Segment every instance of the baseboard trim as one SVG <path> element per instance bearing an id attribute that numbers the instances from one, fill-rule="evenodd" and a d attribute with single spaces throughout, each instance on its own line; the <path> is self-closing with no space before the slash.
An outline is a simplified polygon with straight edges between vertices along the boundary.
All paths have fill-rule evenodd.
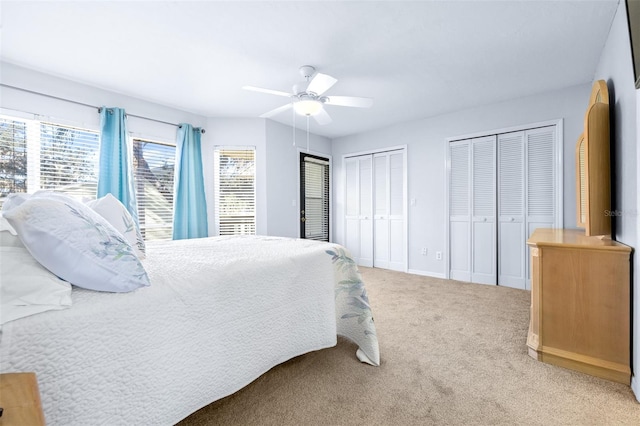
<path id="1" fill-rule="evenodd" d="M 631 379 L 631 388 L 634 393 L 637 400 L 640 404 L 640 380 L 638 380 L 637 376 L 633 375 Z"/>
<path id="2" fill-rule="evenodd" d="M 417 275 L 432 277 L 437 278 L 446 279 L 446 277 L 444 273 L 437 273 L 431 272 L 412 269 L 408 269 L 406 273 Z"/>

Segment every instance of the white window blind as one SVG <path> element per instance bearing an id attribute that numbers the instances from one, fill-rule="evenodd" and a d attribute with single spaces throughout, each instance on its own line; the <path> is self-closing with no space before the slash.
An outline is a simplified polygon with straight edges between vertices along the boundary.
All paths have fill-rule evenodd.
<path id="1" fill-rule="evenodd" d="M 0 203 L 10 192 L 33 192 L 42 189 L 59 191 L 80 198 L 95 198 L 97 181 L 99 133 L 91 130 L 35 120 L 17 119 L 0 115 Z"/>
<path id="2" fill-rule="evenodd" d="M 20 192 L 32 193 L 42 189 L 59 191 L 81 199 L 96 199 L 99 153 L 99 132 L 55 123 L 4 116 L 0 116 L 0 205 L 9 193 Z M 172 239 L 173 189 L 173 181 L 175 157 L 175 146 L 146 140 L 134 139 L 134 177 L 141 232 L 146 240 Z"/>
<path id="3" fill-rule="evenodd" d="M 303 154 L 303 161 L 301 161 L 301 172 L 303 180 L 304 202 L 304 217 L 305 217 L 303 238 L 325 241 L 329 242 L 329 162 Z"/>
<path id="4" fill-rule="evenodd" d="M 145 240 L 166 240 L 172 238 L 173 204 L 175 153 L 175 145 L 164 144 L 147 140 L 133 139 L 134 174 L 135 188 L 138 207 L 140 230 Z"/>
<path id="5" fill-rule="evenodd" d="M 234 235 L 255 234 L 255 148 L 237 148 L 217 147 L 214 152 L 215 194 L 215 222 L 218 235 Z"/>

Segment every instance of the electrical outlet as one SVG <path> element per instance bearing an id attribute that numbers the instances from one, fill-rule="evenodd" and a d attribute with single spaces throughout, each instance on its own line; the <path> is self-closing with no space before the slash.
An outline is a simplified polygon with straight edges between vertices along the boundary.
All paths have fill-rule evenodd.
<path id="1" fill-rule="evenodd" d="M 427 248 L 423 247 L 421 250 L 421 254 L 423 255 L 427 255 Z"/>
<path id="2" fill-rule="evenodd" d="M 442 252 L 438 251 L 437 253 L 436 251 L 436 260 L 442 260 Z"/>

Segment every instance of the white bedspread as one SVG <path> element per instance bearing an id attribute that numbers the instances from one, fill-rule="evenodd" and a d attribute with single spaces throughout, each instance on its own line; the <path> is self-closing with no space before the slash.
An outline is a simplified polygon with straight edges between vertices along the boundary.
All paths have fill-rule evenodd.
<path id="1" fill-rule="evenodd" d="M 37 373 L 45 417 L 49 425 L 173 424 L 200 408 L 240 389 L 277 364 L 301 354 L 335 345 L 337 333 L 359 344 L 358 359 L 379 366 L 378 344 L 364 286 L 354 263 L 339 245 L 309 241 L 266 237 L 220 237 L 148 244 L 145 264 L 152 286 L 129 293 L 103 293 L 73 288 L 73 308 L 62 311 L 51 311 L 7 323 L 3 326 L 0 344 L 0 372 L 33 371 Z"/>

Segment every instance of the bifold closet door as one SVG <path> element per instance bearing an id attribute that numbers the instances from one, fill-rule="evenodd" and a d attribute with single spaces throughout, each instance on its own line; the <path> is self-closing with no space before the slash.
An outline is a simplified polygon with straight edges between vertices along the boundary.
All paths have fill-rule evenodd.
<path id="1" fill-rule="evenodd" d="M 498 201 L 499 220 L 498 237 L 499 256 L 498 261 L 498 281 L 500 285 L 522 289 L 530 289 L 530 274 L 529 255 L 525 240 L 539 227 L 548 228 L 559 227 L 555 220 L 556 198 L 556 156 L 555 125 L 523 131 L 498 135 L 498 158 L 499 162 L 498 185 L 499 194 Z"/>
<path id="2" fill-rule="evenodd" d="M 404 239 L 404 155 L 402 151 L 373 154 L 374 176 L 374 266 L 388 269 L 404 271 L 405 246 Z"/>
<path id="3" fill-rule="evenodd" d="M 496 136 L 485 137 L 453 142 L 449 145 L 450 155 L 449 199 L 450 276 L 452 279 L 487 284 L 497 284 L 496 269 Z"/>
<path id="4" fill-rule="evenodd" d="M 350 251 L 356 263 L 363 266 L 373 266 L 373 218 L 372 211 L 373 193 L 373 178 L 372 155 L 354 157 L 345 159 L 346 187 L 345 232 L 345 245 Z"/>
<path id="5" fill-rule="evenodd" d="M 490 136 L 473 139 L 471 147 L 472 153 L 472 168 L 471 172 L 472 182 L 472 227 L 471 282 L 497 285 L 496 263 L 496 136 Z"/>
<path id="6" fill-rule="evenodd" d="M 552 228 L 561 226 L 556 215 L 558 192 L 556 185 L 558 170 L 556 146 L 556 125 L 479 138 L 451 142 L 449 146 L 450 171 L 449 176 L 449 198 L 450 276 L 453 279 L 525 289 L 530 289 L 530 273 L 529 256 L 525 240 L 539 227 Z"/>
<path id="7" fill-rule="evenodd" d="M 405 271 L 406 265 L 406 235 L 404 223 L 404 206 L 405 202 L 404 185 L 405 150 L 398 150 L 345 158 L 346 188 L 345 245 L 351 252 L 358 265 Z"/>
<path id="8" fill-rule="evenodd" d="M 498 248 L 499 252 L 498 271 L 498 284 L 515 288 L 525 289 L 526 255 L 525 202 L 525 131 L 520 131 L 498 135 Z"/>
<path id="9" fill-rule="evenodd" d="M 470 223 L 471 213 L 470 193 L 471 171 L 470 165 L 471 145 L 469 140 L 451 142 L 450 145 L 449 210 L 450 268 L 450 279 L 465 281 L 471 281 L 470 265 L 471 241 Z"/>
<path id="10" fill-rule="evenodd" d="M 549 126 L 525 131 L 526 193 L 526 234 L 527 238 L 538 228 L 560 228 L 561 224 L 556 222 L 556 209 L 560 208 L 556 202 L 558 188 L 555 183 L 559 172 L 556 166 L 557 159 L 556 148 L 556 126 Z M 527 253 L 525 257 L 526 267 L 526 289 L 530 289 L 530 258 Z"/>

